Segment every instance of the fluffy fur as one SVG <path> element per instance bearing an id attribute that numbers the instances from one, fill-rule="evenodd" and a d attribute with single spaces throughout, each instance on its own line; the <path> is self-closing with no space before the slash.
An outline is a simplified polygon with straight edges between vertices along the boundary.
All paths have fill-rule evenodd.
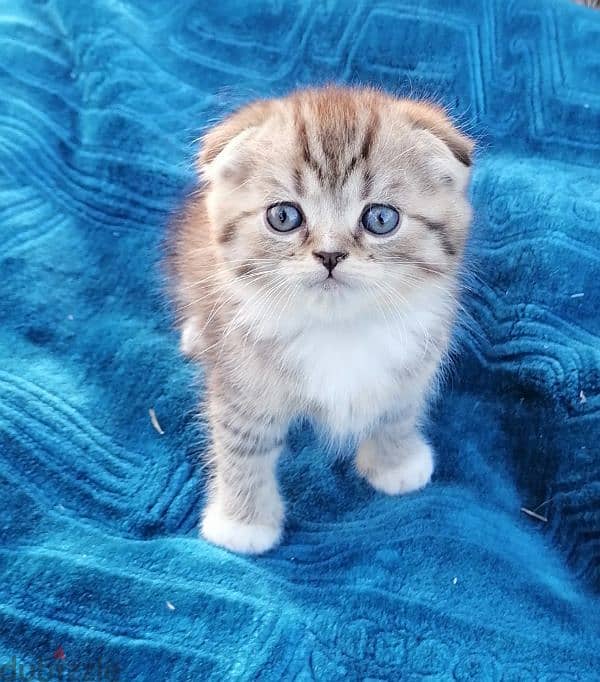
<path id="1" fill-rule="evenodd" d="M 398 99 L 371 89 L 326 88 L 300 91 L 282 99 L 255 102 L 237 112 L 205 135 L 198 163 L 203 188 L 189 200 L 173 234 L 173 271 L 184 353 L 205 366 L 208 379 L 206 406 L 212 430 L 211 482 L 201 530 L 208 540 L 235 551 L 261 553 L 280 541 L 285 511 L 274 472 L 290 419 L 301 413 L 315 418 L 334 439 L 351 436 L 360 441 L 356 469 L 377 489 L 393 495 L 424 487 L 433 472 L 433 454 L 418 430 L 418 419 L 446 347 L 456 308 L 457 275 L 472 213 L 465 195 L 471 162 L 472 142 L 454 128 L 442 110 L 426 103 Z M 391 235 L 373 236 L 360 224 L 363 210 L 372 203 L 394 206 L 400 214 L 399 228 Z M 280 234 L 270 228 L 265 217 L 267 208 L 280 202 L 294 202 L 301 210 L 305 223 L 292 233 Z M 330 275 L 315 252 L 343 252 L 344 256 Z"/>

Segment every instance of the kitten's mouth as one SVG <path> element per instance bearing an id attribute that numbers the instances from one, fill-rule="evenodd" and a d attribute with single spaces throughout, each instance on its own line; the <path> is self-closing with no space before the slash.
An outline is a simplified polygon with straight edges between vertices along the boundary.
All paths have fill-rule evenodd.
<path id="1" fill-rule="evenodd" d="M 325 276 L 319 276 L 315 273 L 306 283 L 307 287 L 312 290 L 323 291 L 328 291 L 332 292 L 346 290 L 351 287 L 352 283 L 347 278 L 336 273 L 331 273 Z"/>
<path id="2" fill-rule="evenodd" d="M 314 286 L 317 286 L 324 290 L 337 290 L 346 286 L 347 285 L 337 277 L 330 273 L 326 278 L 320 280 L 315 283 Z"/>

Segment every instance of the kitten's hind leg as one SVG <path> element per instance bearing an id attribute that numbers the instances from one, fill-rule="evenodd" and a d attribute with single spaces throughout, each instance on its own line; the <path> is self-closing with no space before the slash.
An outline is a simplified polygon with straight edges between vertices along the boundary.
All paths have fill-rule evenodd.
<path id="1" fill-rule="evenodd" d="M 276 425 L 265 415 L 246 415 L 229 406 L 215 405 L 211 406 L 211 417 L 213 436 L 212 464 L 213 470 L 209 488 L 208 503 L 204 512 L 201 527 L 202 536 L 209 541 L 238 553 L 259 554 L 267 551 L 279 543 L 283 531 L 284 508 L 278 489 L 275 470 L 285 434 L 283 426 Z"/>
<path id="2" fill-rule="evenodd" d="M 384 426 L 374 437 L 363 442 L 358 451 L 356 461 L 357 470 L 375 489 L 390 495 L 404 494 L 420 489 L 430 481 L 434 466 L 432 450 L 413 425 L 408 430 L 405 423 Z"/>

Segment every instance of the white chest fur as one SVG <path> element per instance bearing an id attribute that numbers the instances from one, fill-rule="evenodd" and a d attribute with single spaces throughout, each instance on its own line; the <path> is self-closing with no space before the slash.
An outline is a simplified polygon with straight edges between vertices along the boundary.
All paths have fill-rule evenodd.
<path id="1" fill-rule="evenodd" d="M 419 354 L 423 354 L 424 343 L 423 334 L 418 335 L 400 326 L 392 328 L 381 320 L 357 324 L 315 326 L 304 330 L 290 342 L 286 349 L 286 359 L 297 370 L 299 398 L 309 404 L 318 406 L 332 434 L 343 436 L 361 433 L 376 421 L 385 411 L 389 410 L 401 390 L 399 377 L 403 368 L 414 365 Z"/>

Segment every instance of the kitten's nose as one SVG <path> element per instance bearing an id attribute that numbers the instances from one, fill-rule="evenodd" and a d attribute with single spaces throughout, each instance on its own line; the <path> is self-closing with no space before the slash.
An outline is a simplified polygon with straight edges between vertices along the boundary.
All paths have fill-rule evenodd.
<path id="1" fill-rule="evenodd" d="M 335 252 L 327 251 L 313 251 L 313 255 L 322 262 L 323 266 L 328 270 L 329 274 L 331 274 L 333 270 L 339 262 L 343 260 L 348 256 L 348 252 L 333 251 Z"/>

